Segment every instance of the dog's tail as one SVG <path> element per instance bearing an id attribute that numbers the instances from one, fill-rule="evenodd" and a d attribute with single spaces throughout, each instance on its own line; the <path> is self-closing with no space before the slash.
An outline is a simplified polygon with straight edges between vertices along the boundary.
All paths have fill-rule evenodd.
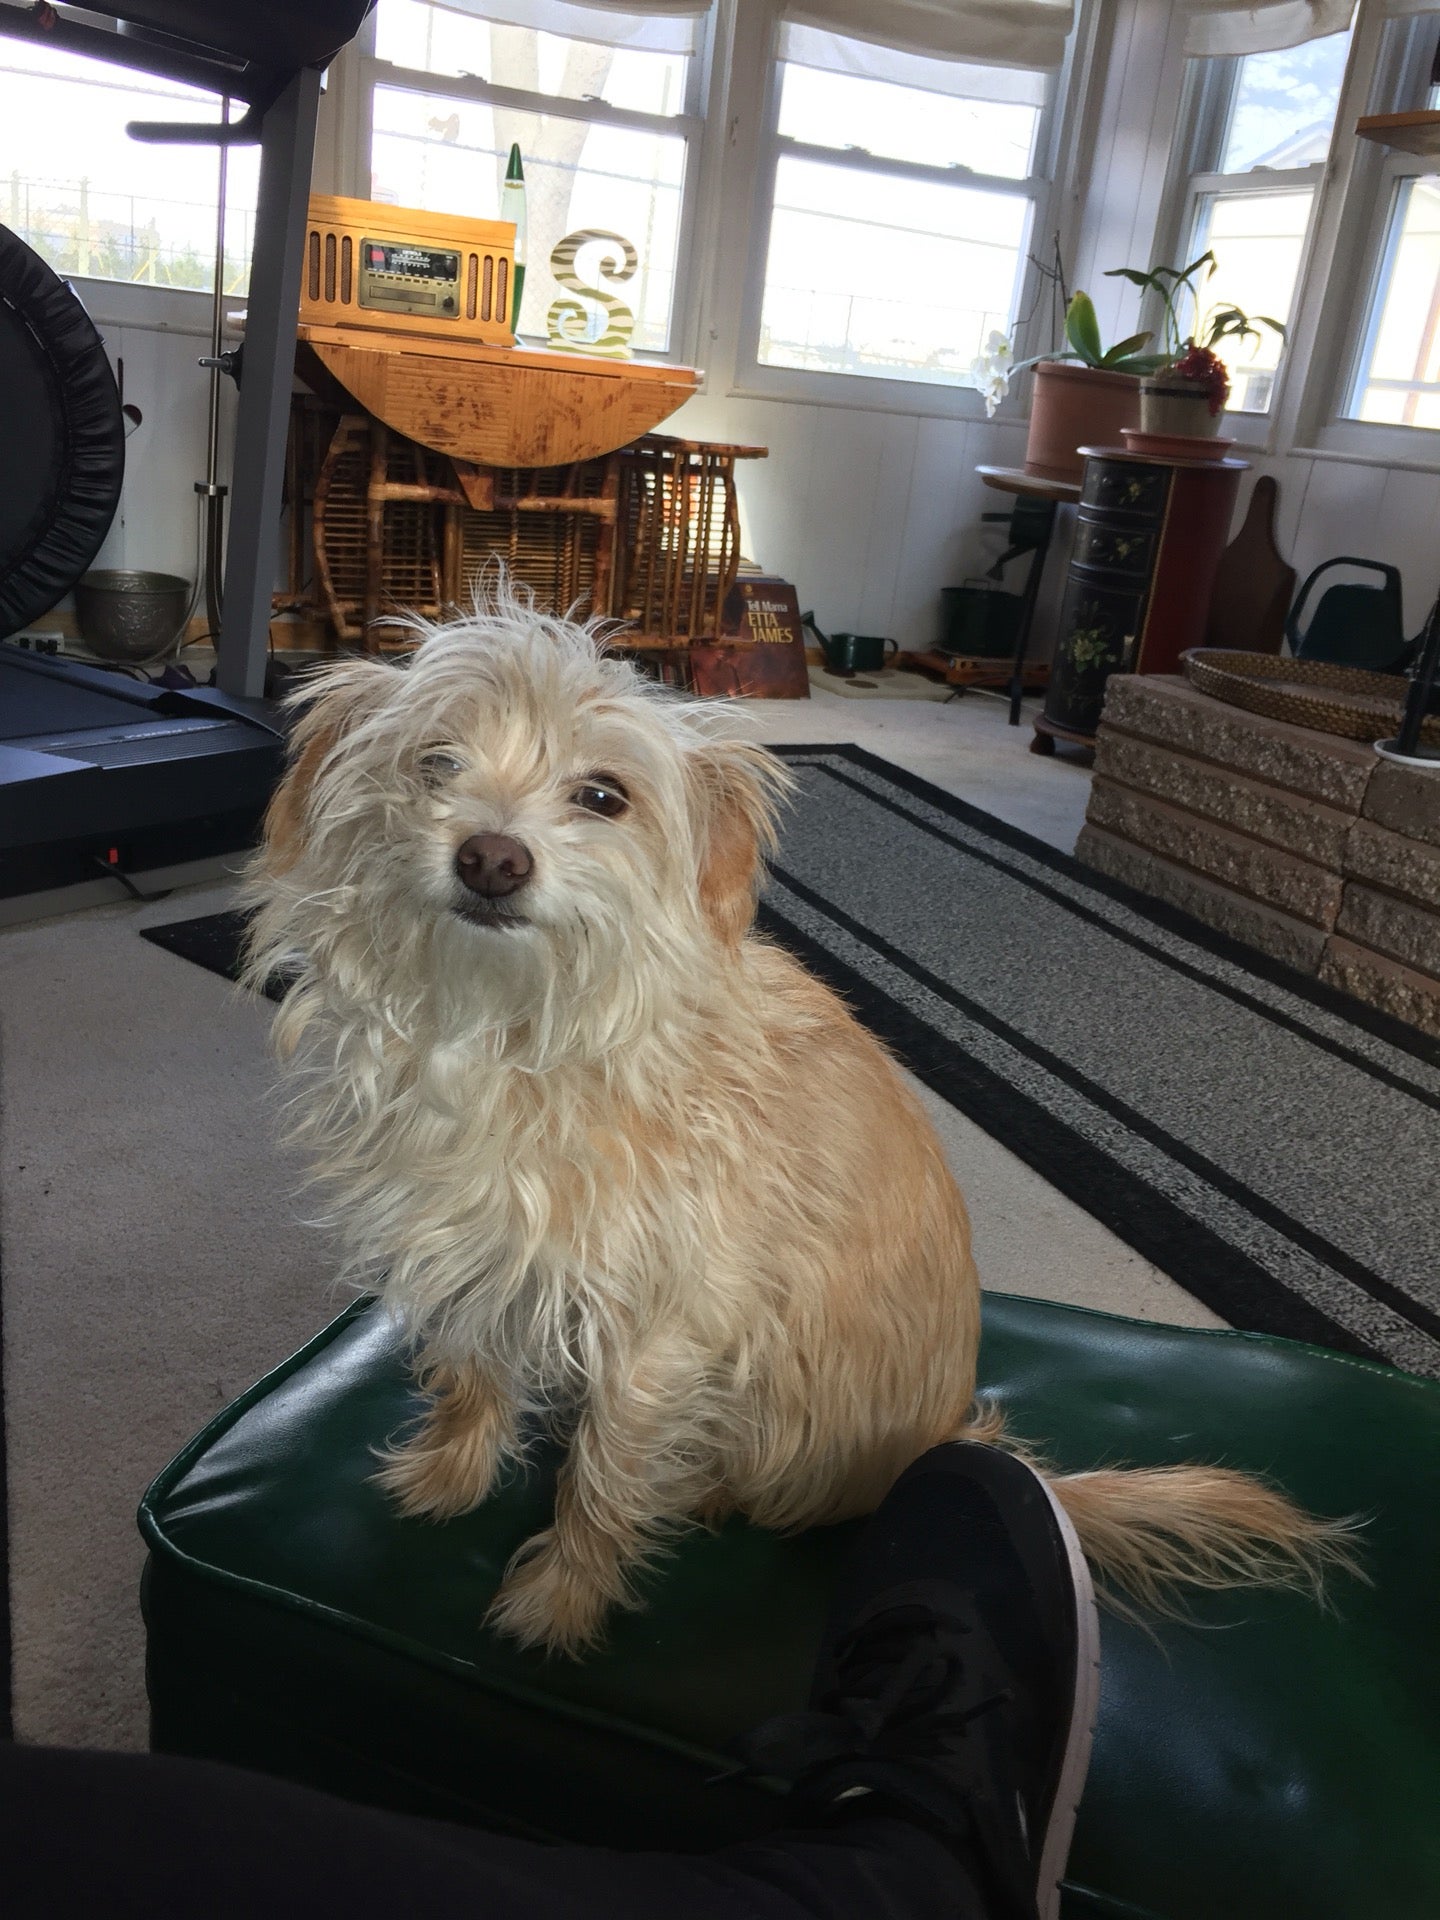
<path id="1" fill-rule="evenodd" d="M 1005 1433 L 1002 1414 L 991 1405 L 979 1409 L 964 1435 L 1017 1452 L 1041 1470 L 1070 1520 L 1112 1608 L 1122 1614 L 1176 1612 L 1179 1589 L 1268 1586 L 1307 1589 L 1323 1604 L 1326 1574 L 1342 1571 L 1364 1579 L 1357 1552 L 1358 1518 L 1326 1519 L 1309 1514 L 1262 1479 L 1224 1467 L 1193 1465 L 1058 1473 Z"/>

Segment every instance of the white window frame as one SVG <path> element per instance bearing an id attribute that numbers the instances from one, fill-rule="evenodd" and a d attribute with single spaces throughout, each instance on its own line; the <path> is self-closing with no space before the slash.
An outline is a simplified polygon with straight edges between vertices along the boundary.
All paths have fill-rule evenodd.
<path id="1" fill-rule="evenodd" d="M 122 327 L 141 331 L 174 332 L 209 341 L 213 301 L 213 287 L 185 287 L 140 280 L 122 280 L 59 269 L 61 277 L 73 287 L 96 327 Z M 31 43 L 22 37 L 0 34 L 0 70 L 16 71 L 10 52 L 13 48 L 19 56 Z M 249 293 L 225 296 L 224 308 L 244 309 Z M 67 82 L 82 91 L 90 82 L 71 78 Z M 157 78 L 141 69 L 134 73 L 138 81 Z M 221 94 L 213 95 L 214 115 L 219 118 Z M 232 103 L 232 120 L 240 117 L 240 102 Z M 130 70 L 117 66 L 110 68 L 118 77 Z M 181 155 L 192 150 L 182 145 L 171 150 Z M 210 254 L 204 257 L 213 261 L 213 242 Z"/>
<path id="2" fill-rule="evenodd" d="M 761 322 L 778 167 L 783 156 L 898 178 L 1000 191 L 1034 202 L 1028 253 L 1048 252 L 1050 233 L 1060 227 L 1063 253 L 1073 253 L 1067 219 L 1056 222 L 1056 209 L 1073 212 L 1073 196 L 1064 190 L 1072 169 L 1064 164 L 1076 147 L 1094 53 L 1096 5 L 1080 5 L 1063 66 L 1049 76 L 1033 163 L 1039 170 L 1023 180 L 967 173 L 800 142 L 778 132 L 783 79 L 778 39 L 783 0 L 746 0 L 742 11 L 766 12 L 764 33 L 752 38 L 750 68 L 758 153 L 734 329 L 735 376 L 728 390 L 733 397 L 827 405 L 853 411 L 875 411 L 980 421 L 986 418 L 982 397 L 968 385 L 772 366 L 759 361 Z M 998 421 L 1022 423 L 1028 410 L 1028 382 L 1014 382 L 996 417 Z M 1018 308 L 1021 318 L 1040 306 L 1038 275 L 1027 259 L 1021 278 Z M 1053 344 L 1037 336 L 1042 323 L 1038 315 L 1015 339 L 1017 357 L 1026 357 Z M 737 60 L 737 85 L 745 86 L 743 62 Z M 755 71 L 755 49 L 764 63 Z"/>
<path id="3" fill-rule="evenodd" d="M 1339 215 L 1333 286 L 1350 288 L 1349 298 L 1327 303 L 1319 321 L 1312 376 L 1298 426 L 1317 454 L 1440 472 L 1440 429 L 1359 421 L 1345 415 L 1378 322 L 1377 298 L 1395 238 L 1393 216 L 1398 185 L 1404 178 L 1440 174 L 1440 163 L 1386 148 L 1352 133 L 1353 158 Z M 1440 11 L 1392 19 L 1373 18 L 1368 70 L 1357 74 L 1351 125 L 1362 114 L 1398 111 L 1424 97 L 1424 78 L 1440 32 Z"/>
<path id="4" fill-rule="evenodd" d="M 1194 237 L 1201 200 L 1215 195 L 1270 194 L 1310 187 L 1313 197 L 1296 276 L 1285 345 L 1280 356 L 1269 407 L 1264 411 L 1225 410 L 1225 432 L 1246 450 L 1273 451 L 1283 438 L 1287 393 L 1293 388 L 1292 369 L 1298 363 L 1297 340 L 1315 279 L 1317 246 L 1344 129 L 1359 25 L 1352 30 L 1351 52 L 1339 99 L 1327 160 L 1304 167 L 1231 173 L 1210 170 L 1206 163 L 1219 149 L 1244 55 L 1187 59 L 1179 119 L 1183 137 L 1174 146 L 1166 195 L 1168 214 L 1158 225 L 1154 258 L 1183 266 L 1194 256 Z M 1139 323 L 1160 334 L 1164 318 L 1158 303 L 1147 296 Z"/>
<path id="5" fill-rule="evenodd" d="M 636 360 L 666 364 L 692 357 L 700 320 L 695 293 L 696 227 L 707 157 L 705 140 L 714 81 L 717 9 L 712 4 L 703 21 L 689 65 L 685 111 L 677 115 L 648 114 L 591 99 L 575 100 L 496 85 L 473 77 L 458 77 L 403 67 L 379 58 L 375 51 L 376 21 L 374 12 L 368 15 L 350 51 L 356 75 L 348 134 L 340 136 L 349 156 L 350 184 L 340 190 L 369 199 L 374 92 L 377 86 L 454 98 L 547 117 L 565 117 L 592 124 L 685 138 L 686 151 L 668 344 L 663 351 L 635 350 Z"/>
<path id="6" fill-rule="evenodd" d="M 1414 156 L 1394 155 L 1353 131 L 1362 115 L 1401 110 L 1415 102 L 1418 79 L 1440 13 L 1387 19 L 1382 0 L 1359 0 L 1328 158 L 1321 172 L 1297 279 L 1287 338 L 1269 411 L 1265 415 L 1226 412 L 1225 429 L 1245 452 L 1440 472 L 1440 431 L 1347 420 L 1342 415 L 1354 381 L 1386 247 L 1395 179 L 1436 170 Z M 1215 185 L 1191 171 L 1218 109 L 1197 60 L 1190 64 L 1166 193 L 1169 215 L 1157 228 L 1155 258 L 1170 258 L 1192 231 L 1196 191 Z M 1284 175 L 1258 175 L 1258 190 L 1273 190 Z M 1155 325 L 1158 317 L 1147 308 L 1140 324 Z"/>

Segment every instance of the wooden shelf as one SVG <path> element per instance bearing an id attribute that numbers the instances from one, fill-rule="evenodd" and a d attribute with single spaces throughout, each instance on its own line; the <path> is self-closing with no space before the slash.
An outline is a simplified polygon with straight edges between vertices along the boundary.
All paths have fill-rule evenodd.
<path id="1" fill-rule="evenodd" d="M 1355 126 L 1358 135 L 1388 147 L 1425 157 L 1440 159 L 1440 111 L 1411 111 L 1362 117 Z"/>
<path id="2" fill-rule="evenodd" d="M 1080 482 L 1040 478 L 1027 473 L 1024 469 L 982 464 L 975 469 L 986 485 L 1002 492 L 1061 502 L 1077 502 L 1080 495 Z"/>

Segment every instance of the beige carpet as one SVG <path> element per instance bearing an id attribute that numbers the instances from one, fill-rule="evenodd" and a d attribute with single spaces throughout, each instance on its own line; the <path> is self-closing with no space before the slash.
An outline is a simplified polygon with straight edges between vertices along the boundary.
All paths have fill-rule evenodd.
<path id="1" fill-rule="evenodd" d="M 148 1479 L 202 1422 L 327 1318 L 325 1246 L 302 1223 L 266 1106 L 265 1007 L 240 998 L 218 979 L 139 940 L 138 926 L 224 905 L 228 894 L 205 888 L 150 906 L 106 908 L 0 935 L 3 1081 L 0 1085 L 7 1405 L 17 1736 L 36 1741 L 136 1749 L 146 1743 L 142 1634 L 137 1595 L 143 1556 L 133 1514 Z"/>

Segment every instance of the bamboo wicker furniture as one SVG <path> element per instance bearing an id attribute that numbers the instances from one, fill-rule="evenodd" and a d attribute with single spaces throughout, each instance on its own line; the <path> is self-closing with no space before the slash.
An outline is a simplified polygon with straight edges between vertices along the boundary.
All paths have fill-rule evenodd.
<path id="1" fill-rule="evenodd" d="M 378 650 L 413 644 L 407 617 L 434 618 L 469 601 L 480 571 L 498 559 L 547 609 L 623 620 L 628 630 L 620 643 L 638 649 L 673 649 L 720 636 L 723 604 L 737 575 L 740 553 L 734 470 L 739 459 L 764 457 L 764 448 L 713 444 L 653 435 L 597 457 L 540 467 L 476 466 L 399 435 L 374 416 L 351 411 L 338 414 L 311 480 L 303 470 L 304 449 L 313 453 L 322 438 L 312 422 L 317 402 L 297 397 L 297 425 L 292 425 L 291 498 L 301 511 L 292 517 L 290 607 L 316 604 L 336 642 Z M 307 590 L 303 560 L 307 544 L 314 556 L 314 577 Z M 309 540 L 292 532 L 309 509 Z"/>
<path id="2" fill-rule="evenodd" d="M 308 382 L 315 364 L 359 406 L 395 431 L 437 451 L 482 465 L 523 468 L 566 464 L 603 455 L 651 431 L 693 395 L 701 379 L 696 369 L 423 336 L 363 332 L 331 325 L 301 324 L 297 365 Z"/>
<path id="3" fill-rule="evenodd" d="M 693 369 L 321 324 L 299 326 L 296 369 L 310 392 L 294 401 L 288 480 L 292 514 L 287 612 L 320 615 L 333 642 L 377 648 L 411 644 L 408 616 L 435 617 L 468 601 L 483 567 L 498 558 L 546 609 L 623 620 L 625 645 L 650 652 L 716 639 L 740 559 L 735 467 L 739 459 L 764 457 L 766 449 L 671 438 L 649 432 L 694 392 L 700 377 Z"/>
<path id="4" fill-rule="evenodd" d="M 734 480 L 736 461 L 765 456 L 766 449 L 649 435 L 618 454 L 620 484 L 618 562 L 610 612 L 645 637 L 644 645 L 680 645 L 719 638 L 724 601 L 735 581 L 740 559 L 738 506 Z"/>

